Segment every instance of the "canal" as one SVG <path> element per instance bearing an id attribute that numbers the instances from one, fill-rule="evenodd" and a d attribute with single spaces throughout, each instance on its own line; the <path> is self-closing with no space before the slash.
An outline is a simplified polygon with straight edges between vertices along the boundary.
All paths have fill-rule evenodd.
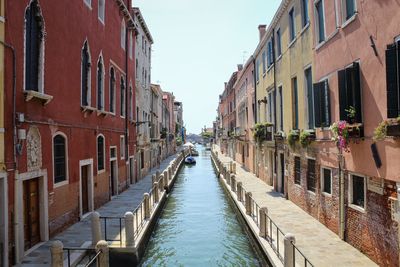
<path id="1" fill-rule="evenodd" d="M 180 171 L 173 190 L 170 194 L 163 211 L 151 236 L 140 266 L 260 266 L 257 254 L 253 249 L 249 238 L 239 222 L 237 216 L 224 191 L 218 180 L 210 159 L 210 152 L 205 150 L 202 146 L 196 146 L 200 153 L 199 157 L 196 157 L 197 164 L 193 166 L 183 166 Z"/>

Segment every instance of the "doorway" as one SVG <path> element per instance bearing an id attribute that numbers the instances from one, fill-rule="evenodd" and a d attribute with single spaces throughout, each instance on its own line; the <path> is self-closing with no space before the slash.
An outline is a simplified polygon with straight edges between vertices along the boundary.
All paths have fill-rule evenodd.
<path id="1" fill-rule="evenodd" d="M 118 194 L 118 172 L 117 159 L 116 155 L 117 155 L 116 151 L 116 147 L 110 147 L 110 175 L 109 186 L 110 198 Z"/>
<path id="2" fill-rule="evenodd" d="M 88 165 L 86 165 L 81 167 L 81 189 L 82 207 L 82 214 L 85 214 L 89 212 L 89 204 L 88 185 L 88 175 L 89 177 L 88 170 Z"/>
<path id="3" fill-rule="evenodd" d="M 130 157 L 129 160 L 129 173 L 130 183 L 133 184 L 137 182 L 135 178 L 135 170 L 134 161 L 134 157 Z"/>
<path id="4" fill-rule="evenodd" d="M 7 190 L 8 192 L 7 184 L 7 180 L 6 173 L 1 172 L 3 173 L 0 173 L 0 266 L 8 266 L 8 234 L 7 236 L 8 230 L 8 199 Z"/>
<path id="5" fill-rule="evenodd" d="M 34 178 L 23 182 L 23 207 L 24 229 L 24 247 L 25 251 L 37 244 L 41 241 L 40 234 L 40 217 L 39 194 L 39 178 Z"/>
<path id="6" fill-rule="evenodd" d="M 282 153 L 278 154 L 280 155 L 280 188 L 279 192 L 283 194 L 284 194 L 285 180 L 284 182 L 285 175 L 284 154 Z"/>
<path id="7" fill-rule="evenodd" d="M 93 190 L 94 192 L 93 183 L 93 159 L 89 159 L 85 160 L 81 160 L 79 163 L 80 169 L 80 199 L 79 197 L 80 205 L 80 217 L 81 219 L 90 212 L 94 209 L 94 197 Z"/>

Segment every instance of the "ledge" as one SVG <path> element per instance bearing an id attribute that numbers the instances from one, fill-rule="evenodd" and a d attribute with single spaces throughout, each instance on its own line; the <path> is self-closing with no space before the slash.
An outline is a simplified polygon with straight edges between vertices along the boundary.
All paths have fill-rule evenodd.
<path id="1" fill-rule="evenodd" d="M 88 112 L 91 113 L 96 110 L 96 109 L 90 106 L 81 106 L 82 113 Z"/>
<path id="2" fill-rule="evenodd" d="M 31 90 L 25 90 L 24 93 L 25 97 L 25 101 L 27 102 L 33 99 L 36 99 L 40 101 L 43 105 L 47 105 L 53 98 L 53 96 L 49 95 L 39 92 Z"/>
<path id="3" fill-rule="evenodd" d="M 350 24 L 354 21 L 356 20 L 357 16 L 358 13 L 356 11 L 353 16 L 346 20 L 341 26 L 342 29 L 344 29 Z"/>

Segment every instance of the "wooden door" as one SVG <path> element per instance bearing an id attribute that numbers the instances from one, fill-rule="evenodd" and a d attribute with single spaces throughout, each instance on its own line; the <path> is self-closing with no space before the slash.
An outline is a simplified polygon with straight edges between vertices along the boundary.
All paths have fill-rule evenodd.
<path id="1" fill-rule="evenodd" d="M 88 186 L 88 165 L 86 165 L 81 167 L 81 186 L 82 196 L 81 194 L 82 202 L 82 214 L 89 212 L 89 205 Z"/>
<path id="2" fill-rule="evenodd" d="M 110 176 L 110 190 L 111 196 L 114 196 L 115 194 L 114 182 L 115 178 L 115 165 L 116 161 L 111 161 Z"/>
<path id="3" fill-rule="evenodd" d="M 31 179 L 23 182 L 23 186 L 24 212 L 24 235 L 25 243 L 24 241 L 25 251 L 32 247 L 36 244 L 40 242 L 40 218 L 39 195 L 39 178 L 34 178 L 36 179 Z"/>
<path id="4" fill-rule="evenodd" d="M 283 195 L 284 193 L 284 188 L 285 184 L 284 183 L 285 173 L 284 158 L 284 154 L 282 154 L 284 153 L 280 154 L 280 159 L 281 163 L 280 161 L 281 173 L 281 189 L 280 191 Z"/>

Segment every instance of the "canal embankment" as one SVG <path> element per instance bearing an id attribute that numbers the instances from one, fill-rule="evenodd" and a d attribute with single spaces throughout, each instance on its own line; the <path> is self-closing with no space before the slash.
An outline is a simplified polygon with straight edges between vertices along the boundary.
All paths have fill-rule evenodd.
<path id="1" fill-rule="evenodd" d="M 246 171 L 230 158 L 222 154 L 217 146 L 214 146 L 212 158 L 224 185 L 230 193 L 237 206 L 241 211 L 246 221 L 259 241 L 265 252 L 273 265 L 282 266 L 377 266 L 372 260 L 344 241 L 296 205 L 279 194 L 253 174 Z"/>
<path id="2" fill-rule="evenodd" d="M 175 178 L 184 159 L 182 151 L 169 157 L 160 163 L 159 168 L 152 169 L 149 174 L 120 194 L 112 198 L 109 202 L 70 227 L 50 240 L 38 246 L 24 257 L 21 266 L 54 266 L 54 258 L 58 259 L 59 266 L 74 266 L 79 262 L 87 262 L 90 258 L 98 254 L 98 250 L 95 245 L 101 240 L 106 240 L 107 252 L 111 254 L 111 260 L 114 252 L 123 251 L 129 251 L 130 255 L 135 255 L 129 258 L 138 260 L 148 237 L 157 218 L 157 215 L 165 202 L 166 197 L 166 193 L 173 185 Z M 52 256 L 51 251 L 58 253 L 57 257 Z"/>

